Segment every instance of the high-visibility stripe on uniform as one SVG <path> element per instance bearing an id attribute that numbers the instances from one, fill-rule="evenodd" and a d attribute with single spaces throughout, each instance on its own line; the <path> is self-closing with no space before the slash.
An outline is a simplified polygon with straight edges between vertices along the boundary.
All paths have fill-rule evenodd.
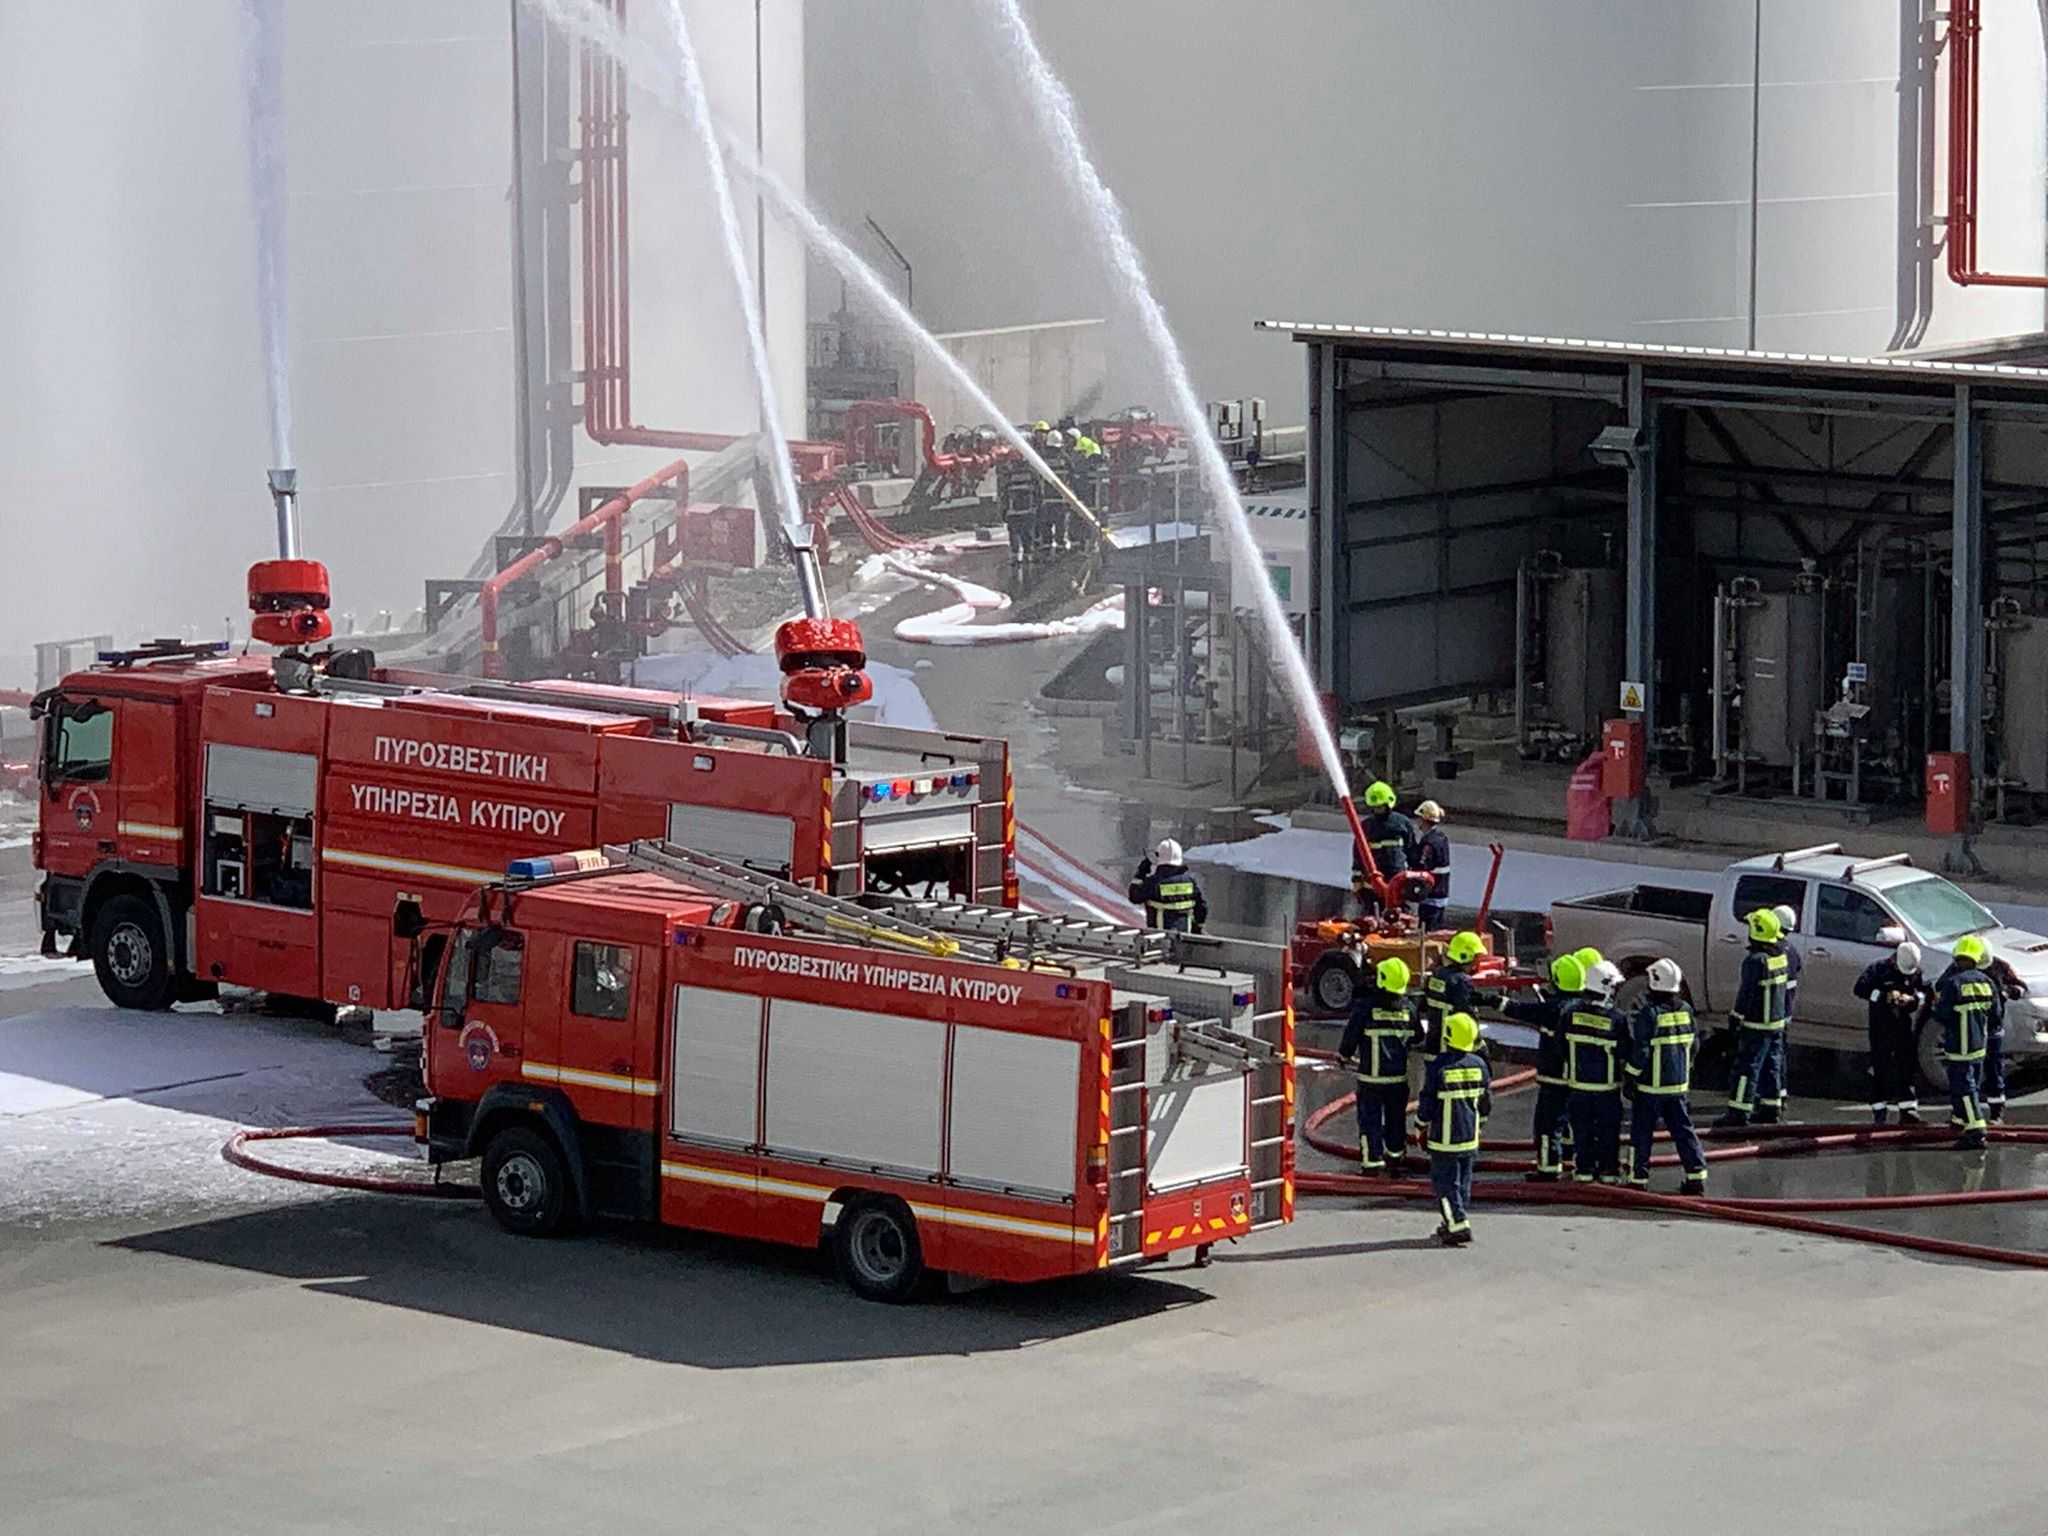
<path id="1" fill-rule="evenodd" d="M 1694 1018 L 1688 1010 L 1679 1009 L 1656 1014 L 1648 1044 L 1648 1071 L 1637 1074 L 1637 1092 L 1673 1096 L 1688 1093 L 1691 1061 L 1696 1041 Z"/>

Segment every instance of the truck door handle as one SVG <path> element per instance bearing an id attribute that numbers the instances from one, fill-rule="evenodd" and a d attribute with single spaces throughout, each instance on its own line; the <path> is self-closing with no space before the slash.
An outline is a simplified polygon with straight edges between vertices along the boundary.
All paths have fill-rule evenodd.
<path id="1" fill-rule="evenodd" d="M 103 839 L 98 841 L 96 846 L 98 851 L 108 853 L 116 851 L 116 841 Z"/>
<path id="2" fill-rule="evenodd" d="M 1817 945 L 1809 945 L 1807 951 L 1808 954 L 1816 956 L 1827 956 L 1831 953 L 1827 948 Z"/>
<path id="3" fill-rule="evenodd" d="M 1741 942 L 1740 936 L 1732 934 L 1725 934 L 1720 936 L 1719 942 L 1726 945 L 1732 945 Z"/>

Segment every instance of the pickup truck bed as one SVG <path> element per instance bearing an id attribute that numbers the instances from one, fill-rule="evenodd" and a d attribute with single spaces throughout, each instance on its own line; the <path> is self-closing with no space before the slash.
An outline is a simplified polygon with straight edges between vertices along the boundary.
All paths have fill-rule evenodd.
<path id="1" fill-rule="evenodd" d="M 1652 885 L 1638 885 L 1584 897 L 1562 900 L 1553 904 L 1555 908 L 1599 911 L 1642 915 L 1705 925 L 1710 916 L 1714 892 Z"/>

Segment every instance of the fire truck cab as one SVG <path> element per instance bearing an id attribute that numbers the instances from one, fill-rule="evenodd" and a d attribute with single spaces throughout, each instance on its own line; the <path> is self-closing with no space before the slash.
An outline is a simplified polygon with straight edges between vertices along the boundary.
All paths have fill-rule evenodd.
<path id="1" fill-rule="evenodd" d="M 1015 903 L 1014 823 L 1005 743 L 848 719 L 837 758 L 811 755 L 792 715 L 775 705 L 565 681 L 511 684 L 376 667 L 366 651 L 273 660 L 171 643 L 112 654 L 39 696 L 41 816 L 34 842 L 44 952 L 92 960 L 105 993 L 120 1006 L 157 1009 L 228 984 L 341 1006 L 404 1008 L 410 995 L 406 946 L 391 937 L 400 908 L 443 923 L 514 858 L 636 837 L 672 837 L 829 892 L 925 890 L 975 902 Z"/>
<path id="2" fill-rule="evenodd" d="M 511 1232 L 545 1236 L 588 1216 L 649 1220 L 832 1251 L 846 1284 L 868 1299 L 906 1301 L 937 1275 L 1024 1281 L 1139 1264 L 1290 1220 L 1293 1207 L 1292 1018 L 1282 949 L 939 901 L 832 898 L 665 842 L 515 863 L 512 877 L 485 888 L 448 928 L 412 928 L 424 971 L 433 977 L 417 1132 L 435 1163 L 479 1156 L 486 1207 Z"/>

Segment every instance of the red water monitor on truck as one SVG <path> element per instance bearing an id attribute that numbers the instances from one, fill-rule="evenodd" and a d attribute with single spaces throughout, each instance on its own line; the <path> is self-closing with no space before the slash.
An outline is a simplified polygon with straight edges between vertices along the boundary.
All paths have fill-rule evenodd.
<path id="1" fill-rule="evenodd" d="M 479 1156 L 485 1205 L 507 1229 L 538 1236 L 593 1215 L 649 1220 L 811 1247 L 828 1243 L 849 1286 L 873 1300 L 908 1300 L 933 1273 L 1018 1281 L 1118 1268 L 1212 1245 L 1291 1218 L 1293 1203 L 1292 1015 L 1281 948 L 933 900 L 841 899 L 664 842 L 516 863 L 445 927 L 402 913 L 399 925 L 431 979 L 418 1132 L 436 1163 Z"/>
<path id="2" fill-rule="evenodd" d="M 845 712 L 868 694 L 858 629 L 844 620 L 795 618 L 777 636 L 785 680 L 781 705 L 567 681 L 515 684 L 380 667 L 367 650 L 307 648 L 325 634 L 325 575 L 314 562 L 280 559 L 251 569 L 256 637 L 283 647 L 271 659 L 170 642 L 112 653 L 39 695 L 41 815 L 34 841 L 44 953 L 91 959 L 106 995 L 123 1007 L 158 1008 L 232 985 L 342 1006 L 406 1007 L 408 949 L 390 931 L 400 904 L 444 922 L 513 858 L 638 837 L 668 837 L 832 893 L 922 889 L 977 903 L 1015 905 L 1014 815 L 1005 742 L 860 722 Z"/>

